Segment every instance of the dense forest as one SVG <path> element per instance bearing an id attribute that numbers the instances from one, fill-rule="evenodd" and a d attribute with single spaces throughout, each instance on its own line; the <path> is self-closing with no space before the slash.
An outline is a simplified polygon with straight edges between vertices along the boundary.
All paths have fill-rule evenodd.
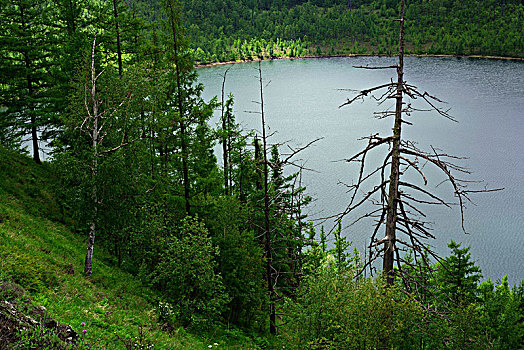
<path id="1" fill-rule="evenodd" d="M 135 341 L 122 328 L 115 329 L 107 311 L 118 302 L 101 296 L 96 303 L 103 311 L 88 331 L 101 335 L 88 341 L 83 338 L 62 348 L 118 348 L 136 349 L 182 347 L 178 340 L 187 331 L 209 338 L 221 330 L 230 338 L 247 339 L 246 348 L 344 349 L 401 348 L 520 348 L 524 343 L 524 284 L 510 287 L 506 278 L 484 281 L 467 248 L 451 241 L 449 257 L 432 259 L 431 251 L 414 244 L 395 269 L 387 270 L 384 277 L 371 278 L 361 274 L 370 262 L 353 249 L 339 226 L 328 234 L 308 221 L 303 209 L 311 202 L 294 159 L 303 149 L 270 144 L 265 120 L 263 71 L 258 69 L 260 133 L 242 131 L 233 114 L 234 96 L 224 94 L 204 102 L 194 63 L 248 59 L 340 54 L 397 54 L 400 0 L 354 1 L 175 1 L 148 2 L 79 0 L 0 0 L 0 131 L 1 173 L 0 232 L 0 295 L 5 302 L 21 299 L 20 287 L 41 301 L 56 296 L 74 274 L 73 263 L 49 269 L 43 261 L 55 248 L 38 248 L 58 231 L 71 232 L 84 253 L 82 279 L 106 289 L 126 272 L 140 288 L 144 302 L 154 305 L 147 324 L 130 322 L 141 329 Z M 478 1 L 410 0 L 405 9 L 405 54 L 464 54 L 524 57 L 524 39 L 522 32 L 524 9 L 523 1 Z M 38 328 L 7 337 L 0 333 L 0 348 L 60 348 L 50 334 Z M 395 92 L 403 83 L 389 83 L 393 98 L 416 91 Z M 213 129 L 208 122 L 215 111 L 220 114 L 220 127 Z M 31 144 L 33 163 L 18 155 Z M 34 221 L 45 221 L 46 230 L 33 231 Z M 223 158 L 218 160 L 212 148 L 220 144 Z M 369 139 L 383 145 L 393 139 Z M 164 331 L 174 344 L 157 334 Z M 401 34 L 401 54 L 403 58 L 404 44 Z"/>
<path id="2" fill-rule="evenodd" d="M 399 1 L 388 0 L 300 1 L 226 1 L 209 2 L 195 1 L 184 1 L 184 17 L 197 61 L 203 62 L 226 61 L 242 59 L 288 57 L 308 55 L 384 54 L 396 54 L 397 40 L 395 33 L 398 14 Z M 521 0 L 485 1 L 417 0 L 408 2 L 406 10 L 406 53 L 419 54 L 489 55 L 498 56 L 524 57 L 524 43 L 521 35 L 524 7 Z"/>

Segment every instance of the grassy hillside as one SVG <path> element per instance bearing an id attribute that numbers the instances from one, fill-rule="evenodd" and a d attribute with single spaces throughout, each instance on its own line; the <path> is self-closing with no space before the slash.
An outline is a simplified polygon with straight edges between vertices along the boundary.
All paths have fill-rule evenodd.
<path id="1" fill-rule="evenodd" d="M 83 261 L 85 252 L 86 238 L 68 229 L 68 218 L 61 211 L 60 206 L 53 194 L 55 180 L 53 168 L 48 164 L 38 166 L 29 158 L 1 148 L 0 153 L 0 302 L 6 300 L 23 305 L 42 306 L 46 308 L 49 317 L 63 324 L 70 324 L 79 335 L 84 328 L 87 332 L 81 336 L 87 345 L 79 348 L 106 349 L 208 349 L 209 345 L 213 348 L 258 348 L 253 342 L 239 331 L 222 328 L 203 331 L 179 328 L 166 331 L 158 320 L 156 294 L 132 276 L 113 266 L 111 258 L 102 250 L 95 248 L 94 274 L 91 280 L 83 276 Z M 19 291 L 17 285 L 21 286 L 26 293 Z"/>

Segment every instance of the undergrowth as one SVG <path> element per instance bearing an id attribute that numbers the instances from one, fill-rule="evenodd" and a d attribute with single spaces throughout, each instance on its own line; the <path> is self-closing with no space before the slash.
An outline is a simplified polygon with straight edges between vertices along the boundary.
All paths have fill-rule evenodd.
<path id="1" fill-rule="evenodd" d="M 68 228 L 73 226 L 53 194 L 54 172 L 50 164 L 35 165 L 30 158 L 4 149 L 0 149 L 0 283 L 4 287 L 0 297 L 4 300 L 16 300 L 29 297 L 34 306 L 45 307 L 49 317 L 63 324 L 70 324 L 83 340 L 74 348 L 89 349 L 200 349 L 221 348 L 256 349 L 265 341 L 255 340 L 238 330 L 219 325 L 204 331 L 184 328 L 176 325 L 167 329 L 159 317 L 158 305 L 161 300 L 157 294 L 132 275 L 121 270 L 113 264 L 114 259 L 101 249 L 97 249 L 97 257 L 94 261 L 93 278 L 86 278 L 83 273 L 83 266 L 87 237 Z M 55 336 L 41 327 L 16 335 L 27 343 L 25 348 L 45 348 L 36 344 L 37 339 L 47 339 L 51 347 L 56 346 Z"/>

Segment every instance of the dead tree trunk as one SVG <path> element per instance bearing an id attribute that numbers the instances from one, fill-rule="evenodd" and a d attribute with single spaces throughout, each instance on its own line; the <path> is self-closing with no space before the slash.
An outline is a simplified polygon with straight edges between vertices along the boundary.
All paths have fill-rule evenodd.
<path id="1" fill-rule="evenodd" d="M 229 124 L 227 119 L 226 121 L 227 116 L 225 112 L 225 85 L 227 74 L 230 69 L 229 68 L 224 71 L 221 93 L 221 118 L 223 135 L 222 136 L 223 161 L 224 173 L 224 190 L 226 196 L 230 194 L 229 187 L 230 182 L 229 177 L 230 173 L 229 164 L 230 157 L 229 156 Z"/>
<path id="2" fill-rule="evenodd" d="M 403 98 L 403 66 L 404 44 L 404 0 L 402 0 L 401 5 L 400 30 L 399 41 L 399 61 L 397 69 L 396 103 L 395 110 L 395 118 L 393 130 L 391 164 L 387 209 L 386 228 L 384 246 L 383 271 L 386 278 L 388 286 L 393 284 L 393 272 L 396 234 L 399 185 L 400 175 L 400 149 L 402 120 Z"/>
<path id="3" fill-rule="evenodd" d="M 397 80 L 363 90 L 340 106 L 344 106 L 371 95 L 380 104 L 393 98 L 396 102 L 394 111 L 390 110 L 375 113 L 375 118 L 384 119 L 394 116 L 393 135 L 381 138 L 378 133 L 364 138 L 369 142 L 364 149 L 345 161 L 361 163 L 358 178 L 355 184 L 349 185 L 351 196 L 349 203 L 344 211 L 331 217 L 340 220 L 367 202 L 378 204 L 379 208 L 368 212 L 354 219 L 353 223 L 372 217 L 376 222 L 371 237 L 367 259 L 362 269 L 370 267 L 379 257 L 383 257 L 383 270 L 388 286 L 393 284 L 394 273 L 404 276 L 402 264 L 407 263 L 402 254 L 409 250 L 413 252 L 415 261 L 420 257 L 426 266 L 430 266 L 425 258 L 429 255 L 438 260 L 438 255 L 427 247 L 425 240 L 435 238 L 424 213 L 424 208 L 429 205 L 443 205 L 449 207 L 455 203 L 459 206 L 462 228 L 464 232 L 464 202 L 469 199 L 469 193 L 495 191 L 500 189 L 467 190 L 467 184 L 473 182 L 456 178 L 455 173 L 470 174 L 468 170 L 451 162 L 461 158 L 438 151 L 432 147 L 431 152 L 425 152 L 417 148 L 414 142 L 402 138 L 402 124 L 413 124 L 405 119 L 415 111 L 429 111 L 413 107 L 411 101 L 419 99 L 429 106 L 429 110 L 452 121 L 456 121 L 447 111 L 441 108 L 442 101 L 426 92 L 420 92 L 417 87 L 404 81 L 404 40 L 405 0 L 401 0 L 398 64 L 380 67 L 356 67 L 366 69 L 396 69 Z M 420 160 L 435 167 L 444 174 L 458 203 L 447 201 L 422 187 L 428 185 L 428 179 L 419 165 Z M 383 163 L 370 170 L 366 169 L 366 157 L 372 151 L 387 144 L 389 148 Z M 403 175 L 409 172 L 417 173 L 423 184 L 419 184 L 415 181 L 403 181 Z M 385 237 L 377 240 L 377 234 L 385 225 Z M 369 186 L 371 179 L 379 180 L 373 186 Z M 356 196 L 364 190 L 363 198 L 359 200 Z M 366 184 L 369 189 L 364 191 Z M 394 270 L 395 263 L 398 269 Z"/>
<path id="4" fill-rule="evenodd" d="M 96 39 L 97 33 L 95 31 L 92 47 L 90 72 L 91 78 L 90 87 L 85 86 L 84 99 L 84 103 L 86 115 L 82 120 L 81 124 L 78 128 L 83 132 L 88 135 L 91 141 L 90 157 L 91 185 L 91 215 L 89 223 L 89 234 L 84 267 L 84 272 L 89 278 L 92 274 L 92 264 L 95 240 L 97 232 L 97 226 L 99 207 L 102 201 L 99 191 L 98 180 L 99 158 L 114 152 L 135 142 L 139 137 L 132 140 L 127 140 L 127 129 L 120 130 L 123 134 L 121 139 L 121 143 L 113 147 L 102 147 L 103 141 L 109 132 L 114 132 L 109 126 L 108 120 L 124 103 L 129 102 L 131 98 L 131 94 L 125 97 L 122 102 L 116 106 L 111 107 L 104 105 L 102 100 L 99 96 L 97 88 L 97 82 L 104 71 L 96 73 L 95 60 Z M 126 124 L 126 116 L 122 121 Z"/>
<path id="5" fill-rule="evenodd" d="M 264 109 L 263 90 L 263 81 L 260 61 L 259 60 L 258 70 L 259 74 L 260 94 L 260 105 L 262 128 L 262 152 L 263 166 L 262 175 L 264 195 L 264 250 L 266 261 L 266 276 L 269 295 L 270 331 L 271 334 L 276 334 L 276 320 L 275 297 L 274 283 L 272 269 L 272 247 L 270 227 L 270 206 L 269 189 L 267 147 L 267 139 Z"/>

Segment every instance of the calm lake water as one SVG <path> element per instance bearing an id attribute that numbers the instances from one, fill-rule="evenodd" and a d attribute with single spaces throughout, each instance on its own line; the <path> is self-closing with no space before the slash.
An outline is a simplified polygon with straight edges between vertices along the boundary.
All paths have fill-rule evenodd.
<path id="1" fill-rule="evenodd" d="M 472 195 L 474 204 L 468 204 L 465 214 L 467 235 L 461 229 L 458 208 L 449 209 L 432 207 L 425 210 L 433 224 L 433 232 L 438 239 L 430 242 L 440 254 L 447 255 L 448 251 L 446 245 L 451 239 L 471 246 L 472 257 L 482 269 L 484 277 L 495 280 L 507 273 L 511 284 L 524 279 L 524 182 L 524 157 L 522 153 L 524 138 L 524 63 L 498 60 L 443 58 L 409 58 L 405 59 L 405 79 L 411 84 L 447 102 L 444 106 L 460 122 L 454 123 L 434 113 L 422 112 L 414 113 L 408 120 L 414 124 L 404 126 L 403 136 L 418 143 L 420 149 L 430 151 L 432 146 L 453 155 L 467 157 L 458 163 L 473 172 L 469 180 L 484 180 L 477 187 L 506 188 L 502 191 Z M 350 198 L 343 183 L 350 184 L 357 180 L 358 166 L 341 161 L 362 149 L 366 143 L 358 139 L 379 131 L 383 137 L 391 133 L 392 119 L 377 120 L 372 117 L 372 113 L 395 107 L 392 101 L 379 106 L 371 99 L 338 109 L 352 93 L 341 89 L 363 89 L 389 82 L 395 75 L 395 71 L 357 69 L 352 66 L 387 65 L 397 62 L 393 58 L 359 57 L 268 61 L 262 62 L 263 77 L 267 84 L 264 93 L 266 118 L 273 134 L 270 143 L 289 141 L 292 146 L 303 145 L 319 137 L 325 138 L 301 154 L 302 163 L 317 172 L 305 172 L 303 178 L 309 192 L 316 200 L 308 209 L 311 219 L 328 216 L 342 211 Z M 259 98 L 257 62 L 232 65 L 227 77 L 226 91 L 235 94 L 235 118 L 247 130 L 260 130 L 260 117 L 247 111 L 257 111 Z M 364 221 L 352 226 L 348 226 L 360 213 L 354 213 L 344 223 L 344 233 L 359 250 L 363 250 L 372 231 L 372 221 Z M 200 80 L 205 86 L 204 97 L 208 99 L 220 93 L 223 72 L 229 65 L 198 69 Z M 440 173 L 426 169 L 426 175 L 430 178 L 427 188 L 432 190 L 444 179 Z M 435 190 L 442 195 L 451 193 L 449 187 L 442 185 Z M 385 149 L 380 149 L 370 161 L 383 159 Z"/>

